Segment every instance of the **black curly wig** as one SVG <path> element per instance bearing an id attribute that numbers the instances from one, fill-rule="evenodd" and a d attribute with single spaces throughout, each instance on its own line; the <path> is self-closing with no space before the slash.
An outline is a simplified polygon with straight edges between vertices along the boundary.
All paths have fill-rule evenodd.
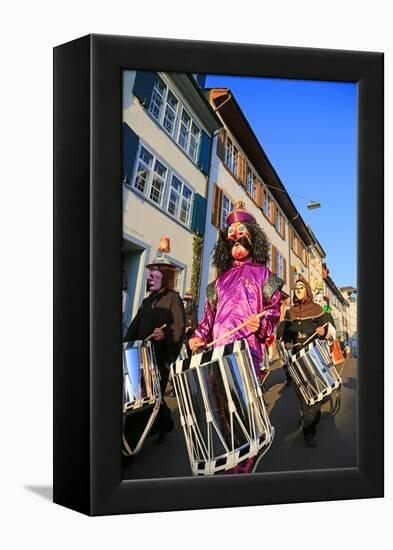
<path id="1" fill-rule="evenodd" d="M 220 230 L 218 239 L 212 252 L 212 264 L 217 270 L 217 275 L 218 275 L 230 268 L 234 260 L 231 254 L 231 250 L 235 242 L 227 240 L 227 229 L 223 230 Z M 252 242 L 249 254 L 249 256 L 256 263 L 265 265 L 268 260 L 268 251 L 267 238 L 264 232 L 257 223 L 242 222 L 247 229 L 251 237 Z"/>

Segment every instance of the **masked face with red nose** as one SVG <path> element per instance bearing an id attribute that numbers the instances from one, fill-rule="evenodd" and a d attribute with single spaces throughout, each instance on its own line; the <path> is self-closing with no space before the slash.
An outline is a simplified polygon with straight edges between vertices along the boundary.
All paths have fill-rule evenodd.
<path id="1" fill-rule="evenodd" d="M 147 275 L 147 290 L 151 292 L 158 291 L 161 289 L 162 285 L 163 275 L 157 267 L 153 266 L 150 268 L 148 268 Z"/>
<path id="2" fill-rule="evenodd" d="M 247 228 L 242 222 L 235 222 L 229 226 L 227 234 L 227 239 L 231 244 L 231 254 L 234 259 L 238 261 L 244 260 L 249 256 L 251 248 L 251 237 Z"/>

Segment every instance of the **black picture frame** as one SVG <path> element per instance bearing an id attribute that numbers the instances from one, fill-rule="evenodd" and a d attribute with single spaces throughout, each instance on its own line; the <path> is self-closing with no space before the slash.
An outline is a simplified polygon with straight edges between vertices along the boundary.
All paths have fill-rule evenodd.
<path id="1" fill-rule="evenodd" d="M 383 165 L 383 84 L 384 58 L 382 53 L 344 51 L 101 35 L 90 35 L 54 48 L 54 502 L 89 515 L 97 515 L 378 497 L 383 496 L 384 449 L 383 444 Z M 121 246 L 122 238 L 121 131 L 122 70 L 126 68 L 280 78 L 356 82 L 358 90 L 358 303 L 359 317 L 358 466 L 345 469 L 317 470 L 203 478 L 173 478 L 122 481 L 121 454 L 121 346 Z"/>

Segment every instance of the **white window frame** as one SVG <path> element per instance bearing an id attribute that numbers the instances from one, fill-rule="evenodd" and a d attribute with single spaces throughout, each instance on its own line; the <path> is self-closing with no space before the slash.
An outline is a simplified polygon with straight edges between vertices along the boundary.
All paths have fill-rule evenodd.
<path id="1" fill-rule="evenodd" d="M 256 192 L 256 185 L 255 181 L 256 177 L 254 172 L 251 168 L 249 164 L 247 164 L 246 173 L 246 190 L 249 195 L 255 200 Z M 253 177 L 249 178 L 249 176 L 250 175 Z"/>
<path id="2" fill-rule="evenodd" d="M 170 179 L 168 185 L 168 192 L 165 211 L 168 215 L 175 219 L 180 223 L 185 226 L 189 228 L 191 222 L 193 203 L 194 195 L 194 191 L 191 186 L 186 183 L 182 178 L 172 171 L 170 175 Z M 169 205 L 171 194 L 173 177 L 175 177 L 181 185 L 181 189 L 180 192 L 176 191 L 179 195 L 179 200 L 176 212 L 177 213 L 173 214 L 169 211 Z M 190 200 L 189 201 L 188 218 L 186 222 L 182 221 L 180 217 L 183 195 L 183 191 L 185 187 L 191 192 Z"/>
<path id="3" fill-rule="evenodd" d="M 156 157 L 155 156 L 154 163 L 154 169 L 152 169 L 152 174 L 150 180 L 149 191 L 148 196 L 149 200 L 153 202 L 155 204 L 161 207 L 162 205 L 164 195 L 165 191 L 166 183 L 168 172 L 168 168 L 165 164 L 161 162 L 161 160 Z M 162 181 L 162 186 L 160 196 L 160 202 L 158 202 L 151 197 L 155 175 L 157 175 L 158 179 Z M 161 164 L 165 169 L 165 177 L 163 178 L 156 172 L 155 167 L 157 162 Z"/>
<path id="4" fill-rule="evenodd" d="M 167 87 L 167 90 L 165 98 L 165 106 L 163 110 L 162 116 L 162 120 L 161 124 L 164 129 L 170 136 L 174 135 L 177 124 L 177 123 L 180 101 L 169 87 Z M 165 127 L 164 123 L 167 111 L 167 109 L 171 110 L 173 112 L 173 107 L 169 104 L 168 99 L 168 95 L 171 94 L 175 99 L 177 103 L 176 108 L 174 112 L 173 126 L 171 131 L 170 131 Z"/>
<path id="5" fill-rule="evenodd" d="M 168 165 L 164 162 L 155 154 L 143 143 L 141 142 L 139 146 L 136 163 L 135 164 L 135 170 L 131 187 L 138 193 L 151 203 L 161 208 L 162 206 L 168 179 L 168 175 L 170 172 Z M 142 149 L 152 156 L 152 166 L 149 170 L 149 174 L 148 178 L 146 182 L 146 187 L 145 191 L 141 191 L 136 185 L 137 180 L 138 168 L 141 159 L 140 157 Z M 151 192 L 155 171 L 155 167 L 157 160 L 166 170 L 166 174 L 163 183 L 160 204 L 151 198 Z M 142 163 L 145 164 L 143 161 L 142 159 Z M 162 179 L 160 175 L 160 179 Z"/>
<path id="6" fill-rule="evenodd" d="M 276 231 L 280 234 L 280 236 L 282 235 L 283 221 L 283 217 L 280 210 L 276 207 L 276 212 L 275 227 Z"/>
<path id="7" fill-rule="evenodd" d="M 223 193 L 222 196 L 221 204 L 220 221 L 220 227 L 221 229 L 225 229 L 226 225 L 226 217 L 229 212 L 234 209 L 234 203 L 228 196 Z M 229 208 L 224 217 L 224 209 L 223 207 L 224 203 L 224 199 L 228 199 L 227 200 L 229 204 Z"/>
<path id="8" fill-rule="evenodd" d="M 165 88 L 161 105 L 160 114 L 158 118 L 153 114 L 152 108 L 154 95 L 156 87 L 156 82 L 154 85 L 154 88 L 148 111 L 166 132 L 166 133 L 172 137 L 181 148 L 196 165 L 197 165 L 200 149 L 202 130 L 200 125 L 185 106 L 184 104 L 174 92 L 164 78 L 158 76 L 156 81 L 160 81 Z M 172 107 L 169 106 L 168 99 L 169 92 L 177 101 L 175 116 L 173 124 L 172 131 L 169 131 L 164 125 L 165 116 L 168 108 L 173 111 Z M 187 135 L 185 147 L 179 143 L 183 112 L 185 112 L 190 119 L 190 124 Z M 191 151 L 192 135 L 192 128 L 195 127 L 198 133 L 196 141 L 196 144 L 193 155 Z"/>
<path id="9" fill-rule="evenodd" d="M 150 186 L 150 182 L 151 176 L 155 162 L 155 156 L 146 147 L 141 144 L 139 148 L 138 153 L 137 160 L 135 166 L 135 170 L 132 187 L 139 193 L 147 197 L 148 195 L 148 191 Z M 139 164 L 141 163 L 145 166 L 148 171 L 148 176 L 146 180 L 145 188 L 143 191 L 137 187 L 138 172 Z M 144 160 L 141 157 L 141 152 L 143 148 L 152 158 L 152 166 L 148 167 Z"/>
<path id="10" fill-rule="evenodd" d="M 193 194 L 192 190 L 189 186 L 184 183 L 183 182 L 181 197 L 179 213 L 179 221 L 188 227 L 190 224 L 191 218 L 192 204 Z M 183 204 L 183 200 L 186 204 L 188 201 L 189 205 L 189 206 L 186 212 L 186 221 L 182 220 L 181 217 Z M 189 192 L 190 194 L 188 199 L 185 198 L 184 191 L 185 187 Z"/>
<path id="11" fill-rule="evenodd" d="M 263 212 L 265 216 L 269 219 L 270 217 L 271 199 L 271 198 L 269 194 L 265 189 L 264 199 Z M 265 204 L 267 204 L 267 213 L 265 210 Z"/>
<path id="12" fill-rule="evenodd" d="M 176 141 L 183 151 L 192 159 L 195 164 L 198 159 L 199 152 L 202 132 L 200 127 L 195 120 L 190 114 L 182 103 L 182 107 L 183 108 L 179 109 L 179 114 L 178 127 Z M 183 111 L 185 112 L 190 119 L 190 125 L 188 131 L 185 148 L 180 142 L 180 135 L 182 124 Z M 196 149 L 195 158 L 190 154 L 190 149 L 191 133 L 193 124 L 198 130 L 198 141 Z"/>
<path id="13" fill-rule="evenodd" d="M 171 137 L 173 137 L 178 123 L 178 119 L 179 107 L 182 104 L 177 96 L 163 79 L 158 76 L 156 81 L 160 81 L 163 85 L 165 89 L 163 96 L 161 108 L 159 117 L 157 118 L 154 114 L 152 110 L 153 99 L 156 87 L 156 83 L 155 83 L 154 87 L 151 101 L 148 110 L 153 117 Z M 174 119 L 173 124 L 172 131 L 169 131 L 164 124 L 166 114 L 168 107 L 173 113 L 173 109 L 168 102 L 168 97 L 169 93 L 173 96 L 177 103 L 176 108 L 174 115 Z"/>
<path id="14" fill-rule="evenodd" d="M 276 249 L 276 272 L 277 276 L 283 279 L 284 279 L 283 275 L 284 267 L 284 258 L 282 254 L 280 253 L 278 249 Z M 277 268 L 280 267 L 280 269 Z"/>
<path id="15" fill-rule="evenodd" d="M 234 175 L 237 176 L 238 165 L 239 159 L 239 151 L 234 142 L 227 136 L 225 147 L 225 164 Z"/>
<path id="16" fill-rule="evenodd" d="M 157 77 L 157 79 L 154 85 L 153 91 L 150 103 L 148 110 L 154 118 L 156 120 L 161 123 L 163 122 L 161 122 L 163 118 L 164 107 L 166 104 L 166 100 L 168 89 L 168 87 L 166 83 L 159 77 Z M 160 108 L 160 112 L 158 118 L 154 113 L 152 107 L 154 102 L 153 99 L 155 98 L 155 94 L 159 95 L 158 91 L 156 91 L 157 89 L 157 83 L 159 82 L 165 87 L 162 98 L 162 103 Z"/>

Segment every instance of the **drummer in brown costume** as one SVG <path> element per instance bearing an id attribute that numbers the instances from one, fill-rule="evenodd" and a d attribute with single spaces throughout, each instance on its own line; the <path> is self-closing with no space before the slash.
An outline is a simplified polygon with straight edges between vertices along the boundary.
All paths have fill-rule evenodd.
<path id="1" fill-rule="evenodd" d="M 165 392 L 168 380 L 170 363 L 176 360 L 179 354 L 184 337 L 185 329 L 185 315 L 183 303 L 179 294 L 174 289 L 174 283 L 176 266 L 172 264 L 164 254 L 169 251 L 169 238 L 163 238 L 160 243 L 159 254 L 151 263 L 146 266 L 148 270 L 147 283 L 147 290 L 151 293 L 143 301 L 125 336 L 125 341 L 145 340 L 150 335 L 152 340 L 158 369 L 160 373 L 160 383 L 163 400 L 157 417 L 150 434 L 159 433 L 157 442 L 163 442 L 166 434 L 172 430 L 174 425 L 170 410 L 164 399 Z"/>
<path id="2" fill-rule="evenodd" d="M 287 311 L 285 316 L 283 330 L 283 339 L 285 343 L 285 347 L 295 353 L 301 350 L 305 343 L 310 343 L 313 339 L 318 338 L 324 339 L 328 331 L 328 321 L 333 322 L 323 308 L 314 302 L 311 288 L 308 282 L 300 275 L 296 282 L 294 291 L 293 304 Z M 301 410 L 303 423 L 303 432 L 305 444 L 310 447 L 316 447 L 316 442 L 315 437 L 316 431 L 316 427 L 321 417 L 320 402 L 311 406 L 307 405 L 299 390 L 295 387 Z M 314 334 L 314 338 L 309 338 Z"/>

